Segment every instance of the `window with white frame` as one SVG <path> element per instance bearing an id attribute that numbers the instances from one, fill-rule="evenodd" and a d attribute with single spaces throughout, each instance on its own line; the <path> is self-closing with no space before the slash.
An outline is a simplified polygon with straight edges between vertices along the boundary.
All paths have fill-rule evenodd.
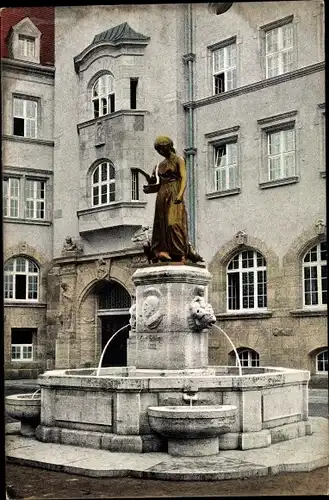
<path id="1" fill-rule="evenodd" d="M 236 88 L 237 84 L 236 77 L 236 42 L 219 48 L 212 51 L 213 79 L 213 94 L 219 94 L 226 91 Z"/>
<path id="2" fill-rule="evenodd" d="M 98 78 L 92 88 L 92 98 L 93 114 L 94 118 L 97 118 L 106 115 L 115 111 L 115 95 L 114 80 L 113 76 L 109 74 L 105 74 Z"/>
<path id="3" fill-rule="evenodd" d="M 304 257 L 303 262 L 303 273 L 304 295 L 304 307 L 322 306 L 327 305 L 327 247 L 326 242 L 321 242 L 311 248 Z"/>
<path id="4" fill-rule="evenodd" d="M 19 44 L 18 43 L 19 49 L 19 54 L 22 56 L 29 58 L 33 58 L 35 57 L 36 47 L 36 41 L 34 37 L 19 34 L 18 38 Z"/>
<path id="5" fill-rule="evenodd" d="M 294 69 L 294 27 L 292 21 L 282 26 L 271 29 L 265 31 L 265 48 L 266 70 L 266 78 L 269 78 L 286 73 Z"/>
<path id="6" fill-rule="evenodd" d="M 296 175 L 295 160 L 295 129 L 292 127 L 284 129 L 269 131 L 267 133 L 267 158 L 268 180 L 270 181 L 292 177 Z"/>
<path id="7" fill-rule="evenodd" d="M 45 182 L 40 180 L 36 180 L 26 179 L 25 184 L 25 217 L 28 219 L 45 219 Z"/>
<path id="8" fill-rule="evenodd" d="M 265 259 L 260 252 L 252 250 L 243 250 L 232 259 L 228 265 L 227 270 L 227 307 L 228 311 L 242 311 L 266 309 L 267 305 L 267 286 L 266 263 Z"/>
<path id="9" fill-rule="evenodd" d="M 137 171 L 132 171 L 131 174 L 131 197 L 132 201 L 138 201 L 139 199 L 139 176 Z"/>
<path id="10" fill-rule="evenodd" d="M 92 174 L 92 206 L 106 205 L 110 203 L 115 201 L 115 169 L 112 163 L 108 162 L 102 162 L 95 168 Z"/>
<path id="11" fill-rule="evenodd" d="M 3 213 L 4 217 L 8 217 L 17 218 L 19 217 L 20 192 L 19 185 L 20 182 L 18 178 L 11 177 L 3 178 Z"/>
<path id="12" fill-rule="evenodd" d="M 37 330 L 32 328 L 11 328 L 11 361 L 33 361 L 33 336 L 37 334 Z"/>
<path id="13" fill-rule="evenodd" d="M 328 373 L 328 351 L 327 349 L 318 353 L 316 357 L 316 373 Z"/>
<path id="14" fill-rule="evenodd" d="M 232 142 L 230 143 L 222 144 L 214 146 L 214 177 L 215 191 L 222 191 L 232 189 L 238 187 L 238 179 L 237 170 L 238 166 L 237 161 L 237 142 Z"/>
<path id="15" fill-rule="evenodd" d="M 238 352 L 239 359 L 242 367 L 258 367 L 259 365 L 259 355 L 255 350 L 251 349 L 239 349 Z M 236 366 L 238 366 L 238 363 L 236 359 Z"/>
<path id="16" fill-rule="evenodd" d="M 38 301 L 39 289 L 39 268 L 35 262 L 25 257 L 14 257 L 7 261 L 4 267 L 4 300 L 29 301 Z"/>
<path id="17" fill-rule="evenodd" d="M 37 138 L 37 101 L 32 99 L 25 98 L 19 97 L 13 97 L 13 135 L 25 137 L 30 138 Z"/>

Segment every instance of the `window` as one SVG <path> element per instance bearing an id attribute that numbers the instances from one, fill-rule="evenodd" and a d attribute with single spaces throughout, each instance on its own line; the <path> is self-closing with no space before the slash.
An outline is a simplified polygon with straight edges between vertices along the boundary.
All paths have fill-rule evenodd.
<path id="1" fill-rule="evenodd" d="M 19 35 L 18 39 L 19 41 L 19 54 L 25 57 L 30 58 L 34 58 L 35 56 L 35 49 L 36 47 L 35 38 L 33 37 L 23 35 Z"/>
<path id="2" fill-rule="evenodd" d="M 316 359 L 316 371 L 317 373 L 321 373 L 328 372 L 328 350 L 324 350 L 317 354 Z"/>
<path id="3" fill-rule="evenodd" d="M 238 350 L 238 355 L 242 366 L 245 367 L 258 367 L 259 365 L 259 354 L 255 351 L 252 349 L 240 349 L 242 350 Z M 237 359 L 236 361 L 236 366 L 238 366 Z"/>
<path id="4" fill-rule="evenodd" d="M 45 219 L 45 182 L 37 180 L 26 180 L 25 186 L 26 190 L 25 199 L 25 214 L 26 218 L 31 219 Z"/>
<path id="5" fill-rule="evenodd" d="M 236 88 L 236 44 L 234 43 L 222 47 L 212 51 L 213 67 L 213 93 L 218 94 Z"/>
<path id="6" fill-rule="evenodd" d="M 25 137 L 30 138 L 37 138 L 37 101 L 35 100 L 22 98 L 18 97 L 14 97 L 13 102 L 13 135 Z"/>
<path id="7" fill-rule="evenodd" d="M 136 171 L 132 171 L 131 184 L 131 197 L 132 201 L 138 201 L 139 199 L 139 179 L 138 172 Z"/>
<path id="8" fill-rule="evenodd" d="M 259 252 L 251 250 L 244 250 L 235 256 L 230 262 L 227 269 L 227 284 L 228 310 L 242 311 L 264 309 L 267 307 L 267 289 L 266 266 L 266 262 L 264 258 Z"/>
<path id="9" fill-rule="evenodd" d="M 33 361 L 33 336 L 37 333 L 36 329 L 28 328 L 11 328 L 11 357 L 12 361 Z"/>
<path id="10" fill-rule="evenodd" d="M 19 217 L 19 179 L 17 178 L 8 177 L 3 180 L 3 213 L 4 217 L 11 217 L 15 218 Z"/>
<path id="11" fill-rule="evenodd" d="M 38 300 L 39 279 L 39 267 L 31 260 L 24 257 L 11 258 L 4 266 L 4 299 L 9 300 L 36 301 Z"/>
<path id="12" fill-rule="evenodd" d="M 131 78 L 130 81 L 130 109 L 137 109 L 137 94 L 138 78 Z"/>
<path id="13" fill-rule="evenodd" d="M 269 78 L 289 72 L 294 68 L 294 47 L 293 38 L 294 34 L 293 29 L 293 24 L 292 22 L 279 27 L 265 31 L 265 47 L 266 69 L 266 78 Z"/>
<path id="14" fill-rule="evenodd" d="M 325 241 L 312 247 L 306 254 L 303 260 L 303 272 L 304 294 L 304 307 L 322 306 L 327 304 L 327 246 Z"/>
<path id="15" fill-rule="evenodd" d="M 109 162 L 103 162 L 97 166 L 93 172 L 92 177 L 92 206 L 106 205 L 110 203 L 115 201 L 115 169 L 113 165 Z"/>
<path id="16" fill-rule="evenodd" d="M 92 95 L 93 113 L 95 118 L 106 115 L 115 111 L 115 102 L 114 83 L 114 79 L 112 75 L 107 74 L 100 77 L 95 83 L 92 89 Z"/>
<path id="17" fill-rule="evenodd" d="M 268 181 L 287 178 L 295 176 L 295 132 L 294 128 L 288 128 L 286 129 L 278 130 L 267 132 L 267 147 L 268 169 Z"/>
<path id="18" fill-rule="evenodd" d="M 215 190 L 220 191 L 232 189 L 237 187 L 238 183 L 237 178 L 237 143 L 235 142 L 214 146 L 214 176 Z"/>

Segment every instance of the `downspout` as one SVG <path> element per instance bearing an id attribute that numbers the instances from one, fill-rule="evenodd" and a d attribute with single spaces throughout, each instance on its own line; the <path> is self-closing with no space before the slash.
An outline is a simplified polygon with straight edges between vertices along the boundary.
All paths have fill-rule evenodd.
<path id="1" fill-rule="evenodd" d="M 184 62 L 187 66 L 187 77 L 188 103 L 186 129 L 187 127 L 187 147 L 185 151 L 188 179 L 187 178 L 188 194 L 188 216 L 189 238 L 194 246 L 196 243 L 196 219 L 195 215 L 196 211 L 195 182 L 195 153 L 196 155 L 194 132 L 194 111 L 193 107 L 194 95 L 194 82 L 193 67 L 195 60 L 195 55 L 193 51 L 193 19 L 192 4 L 187 4 L 186 21 L 186 32 L 187 34 L 186 53 L 183 57 Z"/>

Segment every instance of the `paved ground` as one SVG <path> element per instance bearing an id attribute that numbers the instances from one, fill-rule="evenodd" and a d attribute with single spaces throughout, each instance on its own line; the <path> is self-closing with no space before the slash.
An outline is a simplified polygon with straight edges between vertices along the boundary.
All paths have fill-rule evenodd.
<path id="1" fill-rule="evenodd" d="M 123 478 L 93 478 L 76 476 L 62 472 L 56 472 L 12 464 L 6 464 L 6 481 L 11 498 L 20 498 L 26 500 L 34 500 L 45 499 L 49 500 L 76 499 L 147 498 L 151 499 L 162 498 L 210 497 L 243 496 L 269 496 L 328 495 L 328 467 L 322 467 L 311 472 L 287 473 L 271 476 L 213 482 L 187 482 Z"/>

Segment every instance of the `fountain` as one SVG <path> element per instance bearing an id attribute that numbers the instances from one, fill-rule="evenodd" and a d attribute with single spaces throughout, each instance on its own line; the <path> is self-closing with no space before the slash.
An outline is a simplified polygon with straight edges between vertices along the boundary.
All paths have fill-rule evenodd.
<path id="1" fill-rule="evenodd" d="M 10 395 L 5 397 L 5 410 L 8 415 L 14 419 L 21 421 L 20 433 L 25 436 L 30 437 L 35 435 L 35 428 L 40 424 L 41 399 L 40 388 L 33 393 L 25 394 L 18 394 Z"/>
<path id="2" fill-rule="evenodd" d="M 118 367 L 101 367 L 101 359 L 98 368 L 56 370 L 46 372 L 39 377 L 42 398 L 40 424 L 36 430 L 36 438 L 41 441 L 77 445 L 114 451 L 135 452 L 167 451 L 174 455 L 193 456 L 208 455 L 231 449 L 248 449 L 266 447 L 273 443 L 312 433 L 308 417 L 308 371 L 274 367 L 208 366 L 208 331 L 216 321 L 208 299 L 207 287 L 212 276 L 202 264 L 183 265 L 163 263 L 138 268 L 132 278 L 136 288 L 136 303 L 131 307 L 130 338 L 134 340 L 129 346 L 128 359 L 135 359 L 134 366 Z"/>

